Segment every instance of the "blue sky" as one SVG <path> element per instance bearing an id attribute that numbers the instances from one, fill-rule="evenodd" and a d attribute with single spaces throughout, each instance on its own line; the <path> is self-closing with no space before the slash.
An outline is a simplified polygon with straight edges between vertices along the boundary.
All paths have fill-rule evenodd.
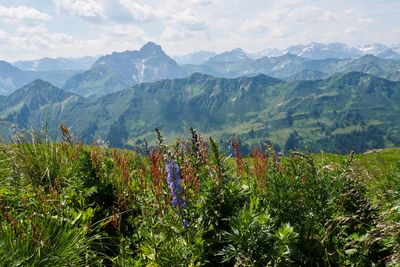
<path id="1" fill-rule="evenodd" d="M 239 47 L 249 52 L 254 52 L 273 47 L 284 48 L 293 44 L 303 44 L 315 41 L 320 42 L 343 42 L 353 46 L 380 42 L 388 45 L 400 43 L 400 1 L 395 0 L 213 0 L 80 0 L 0 0 L 0 59 L 11 61 L 44 57 L 102 55 L 114 51 L 135 50 L 148 41 L 153 41 L 161 45 L 169 55 L 180 55 L 199 50 L 209 50 L 219 52 Z"/>

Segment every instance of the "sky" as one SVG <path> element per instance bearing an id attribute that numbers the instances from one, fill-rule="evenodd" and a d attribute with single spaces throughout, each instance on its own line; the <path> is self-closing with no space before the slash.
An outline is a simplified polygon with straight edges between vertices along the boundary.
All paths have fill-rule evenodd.
<path id="1" fill-rule="evenodd" d="M 285 48 L 291 45 L 315 42 L 342 42 L 354 46 L 376 43 L 382 43 L 388 45 L 400 43 L 400 0 L 215 0 L 53 0 L 0 0 L 0 60 L 14 61 L 47 57 L 67 57 L 96 56 L 108 54 L 114 51 L 137 50 L 149 40 L 160 44 L 168 55 L 181 55 L 200 50 L 220 52 L 239 47 L 248 52 L 255 52 L 270 48 Z"/>

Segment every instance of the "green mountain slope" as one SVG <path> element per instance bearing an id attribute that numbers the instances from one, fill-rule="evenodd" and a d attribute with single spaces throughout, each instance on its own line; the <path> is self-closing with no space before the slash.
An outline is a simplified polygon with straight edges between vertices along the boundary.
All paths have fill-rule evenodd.
<path id="1" fill-rule="evenodd" d="M 36 80 L 8 96 L 0 99 L 0 119 L 4 122 L 17 125 L 21 128 L 29 129 L 32 127 L 41 129 L 46 122 L 53 128 L 64 120 L 65 115 L 68 114 L 68 107 L 75 105 L 84 99 L 81 97 L 55 87 L 49 83 L 41 80 Z"/>
<path id="2" fill-rule="evenodd" d="M 308 70 L 304 70 L 294 75 L 290 76 L 285 79 L 287 81 L 301 81 L 316 80 L 320 80 L 329 77 L 329 75 L 325 73 L 318 71 Z"/>
<path id="3" fill-rule="evenodd" d="M 389 77 L 400 70 L 400 61 L 389 59 L 384 59 L 371 55 L 366 55 L 353 61 L 339 69 L 338 72 L 342 72 L 357 71 L 366 73 L 386 78 Z"/>
<path id="4" fill-rule="evenodd" d="M 169 140 L 185 133 L 189 125 L 196 128 L 201 132 L 216 137 L 224 144 L 235 134 L 242 140 L 245 148 L 270 142 L 285 151 L 310 145 L 316 150 L 347 152 L 351 150 L 362 151 L 370 148 L 400 146 L 400 83 L 358 72 L 352 72 L 342 75 L 336 75 L 324 80 L 310 81 L 292 81 L 288 82 L 262 75 L 232 79 L 218 78 L 197 73 L 185 79 L 164 80 L 156 82 L 136 85 L 131 88 L 98 98 L 83 98 L 38 81 L 25 87 L 5 99 L 1 99 L 0 119 L 18 124 L 22 127 L 39 127 L 44 118 L 50 118 L 50 125 L 55 128 L 61 122 L 71 126 L 74 133 L 87 143 L 96 137 L 109 140 L 112 146 L 133 145 L 141 144 L 145 139 L 152 141 L 155 137 L 153 131 L 155 127 L 159 127 Z"/>

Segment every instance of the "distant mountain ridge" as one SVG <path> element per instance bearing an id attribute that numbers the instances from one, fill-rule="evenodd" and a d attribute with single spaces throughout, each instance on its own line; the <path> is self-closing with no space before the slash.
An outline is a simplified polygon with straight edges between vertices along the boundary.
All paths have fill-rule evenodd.
<path id="1" fill-rule="evenodd" d="M 173 58 L 177 63 L 181 65 L 188 64 L 200 65 L 202 64 L 210 58 L 217 55 L 217 53 L 209 51 L 200 51 L 196 52 L 181 56 L 174 56 Z"/>
<path id="2" fill-rule="evenodd" d="M 194 73 L 198 72 L 218 77 L 233 78 L 262 74 L 286 80 L 317 80 L 339 73 L 358 71 L 393 80 L 398 80 L 400 76 L 400 56 L 396 51 L 400 46 L 393 45 L 391 49 L 384 45 L 378 44 L 357 47 L 353 47 L 340 43 L 323 44 L 319 43 L 291 46 L 287 50 L 268 49 L 256 54 L 248 54 L 243 50 L 238 48 L 218 54 L 205 51 L 192 54 L 185 58 L 186 62 L 197 60 L 202 64 L 179 64 L 165 53 L 159 45 L 149 42 L 137 51 L 116 52 L 100 57 L 93 63 L 94 58 L 62 59 L 45 59 L 17 63 L 26 69 L 33 69 L 37 71 L 22 70 L 5 62 L 0 63 L 0 93 L 9 94 L 18 88 L 38 78 L 48 81 L 57 86 L 74 93 L 85 96 L 100 96 L 128 88 L 139 83 L 186 77 Z M 74 64 L 82 67 L 91 65 L 87 71 L 69 70 Z M 377 55 L 365 54 L 369 52 Z"/>
<path id="3" fill-rule="evenodd" d="M 253 53 L 247 53 L 239 48 L 221 53 L 216 55 L 217 56 L 231 52 L 236 50 L 240 50 L 242 54 L 242 57 L 248 57 L 254 59 L 259 59 L 263 57 L 277 57 L 286 54 L 291 54 L 310 59 L 319 59 L 338 58 L 342 59 L 347 58 L 357 58 L 369 54 L 385 59 L 391 59 L 400 60 L 400 44 L 395 44 L 388 46 L 376 43 L 368 45 L 352 47 L 343 43 L 325 43 L 311 42 L 313 43 L 306 44 L 292 45 L 285 49 L 271 48 L 267 48 L 261 51 Z M 196 65 L 203 64 L 188 60 L 183 64 L 194 64 Z M 190 58 L 191 53 L 180 57 L 186 57 Z"/>
<path id="4" fill-rule="evenodd" d="M 13 64 L 22 70 L 27 71 L 43 71 L 66 70 L 78 70 L 82 71 L 90 68 L 96 60 L 96 57 L 87 56 L 80 58 L 42 58 L 37 60 L 23 61 L 18 61 Z"/>
<path id="5" fill-rule="evenodd" d="M 187 76 L 188 73 L 177 64 L 173 59 L 166 55 L 160 46 L 154 43 L 150 42 L 143 46 L 140 50 L 136 51 L 115 52 L 109 55 L 103 56 L 98 59 L 89 70 L 71 77 L 66 83 L 63 88 L 70 91 L 78 93 L 85 96 L 92 95 L 100 95 L 118 91 L 135 84 L 144 82 L 148 82 L 170 78 L 177 78 Z"/>
<path id="6" fill-rule="evenodd" d="M 398 73 L 400 69 L 400 61 L 386 59 L 382 59 L 372 55 L 366 55 L 359 58 L 351 59 L 340 59 L 336 58 L 322 59 L 309 59 L 292 54 L 287 54 L 277 57 L 264 57 L 256 60 L 246 57 L 241 57 L 235 61 L 221 60 L 217 61 L 212 58 L 200 66 L 191 65 L 186 67 L 188 72 L 199 72 L 219 77 L 224 77 L 233 78 L 243 76 L 253 76 L 259 74 L 263 74 L 274 77 L 285 79 L 309 71 L 324 73 L 328 76 L 338 73 L 344 73 L 354 71 L 359 71 L 385 78 L 396 79 Z M 309 80 L 312 76 L 308 76 Z"/>
<path id="7" fill-rule="evenodd" d="M 216 55 L 208 59 L 205 63 L 206 64 L 220 62 L 235 62 L 237 61 L 249 59 L 249 56 L 247 55 L 245 51 L 240 48 L 236 48 L 229 51 L 227 51 Z"/>
<path id="8" fill-rule="evenodd" d="M 19 88 L 37 79 L 43 79 L 48 81 L 60 87 L 64 84 L 69 77 L 75 74 L 80 71 L 74 70 L 63 70 L 41 71 L 24 71 L 20 69 L 5 61 L 0 61 L 0 95 L 7 95 L 12 93 Z"/>
<path id="9" fill-rule="evenodd" d="M 302 79 L 309 80 L 325 78 L 336 73 L 344 73 L 354 71 L 359 71 L 389 79 L 396 79 L 400 76 L 396 73 L 400 70 L 400 61 L 379 58 L 372 55 L 367 55 L 356 58 L 338 58 L 312 59 L 292 54 L 286 54 L 275 57 L 264 57 L 257 59 L 252 58 L 239 48 L 219 54 L 209 58 L 201 65 L 188 64 L 184 65 L 179 65 L 171 58 L 167 56 L 160 46 L 150 42 L 137 51 L 127 51 L 100 57 L 88 71 L 75 75 L 68 80 L 63 88 L 72 92 L 85 96 L 93 95 L 99 96 L 118 91 L 139 83 L 156 81 L 164 79 L 172 79 L 186 77 L 197 72 L 219 77 L 232 78 L 262 74 L 283 79 Z M 340 44 L 330 44 L 331 49 L 342 46 Z M 314 50 L 321 47 L 320 45 L 314 44 Z M 346 46 L 347 50 L 351 51 L 355 50 Z M 294 51 L 302 47 L 290 48 Z"/>
<path id="10" fill-rule="evenodd" d="M 307 45 L 301 45 L 291 46 L 282 52 L 284 53 L 288 53 L 297 55 L 303 57 L 313 59 L 341 58 L 354 58 L 359 57 L 363 55 L 358 49 L 350 47 L 348 45 L 341 43 L 335 43 L 323 44 L 314 42 Z"/>
<path id="11" fill-rule="evenodd" d="M 5 61 L 0 61 L 0 94 L 3 95 L 7 94 L 18 88 L 19 88 L 31 81 L 31 76 L 18 68 Z"/>

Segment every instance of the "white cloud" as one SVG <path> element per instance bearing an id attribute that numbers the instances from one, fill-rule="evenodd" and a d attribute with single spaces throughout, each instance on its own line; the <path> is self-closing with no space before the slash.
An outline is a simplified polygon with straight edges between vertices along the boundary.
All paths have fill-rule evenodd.
<path id="1" fill-rule="evenodd" d="M 128 0 L 54 0 L 56 7 L 59 12 L 66 12 L 69 14 L 93 21 L 93 22 L 110 23 L 119 23 L 124 22 L 126 23 L 134 21 L 139 22 L 145 22 L 152 21 L 160 17 L 163 12 L 155 6 L 151 6 L 147 4 L 140 4 L 136 1 Z"/>
<path id="2" fill-rule="evenodd" d="M 270 25 L 269 25 L 267 20 L 261 16 L 256 17 L 258 18 L 249 19 L 245 20 L 241 26 L 240 29 L 242 32 L 256 32 L 267 31 L 270 29 Z"/>
<path id="3" fill-rule="evenodd" d="M 201 17 L 200 15 L 196 13 L 192 10 L 188 8 L 187 8 L 181 12 L 175 13 L 174 15 L 170 16 L 169 17 L 167 24 L 176 26 L 180 26 L 188 30 L 195 31 L 199 31 L 207 29 L 208 25 Z"/>
<path id="4" fill-rule="evenodd" d="M 142 22 L 153 20 L 160 17 L 160 12 L 158 9 L 147 4 L 141 5 L 133 1 L 129 0 L 119 0 L 119 3 L 129 11 L 132 16 L 134 20 Z"/>
<path id="5" fill-rule="evenodd" d="M 174 47 L 177 47 L 177 44 L 192 42 L 199 43 L 200 41 L 208 41 L 210 38 L 209 30 L 210 25 L 204 15 L 197 13 L 193 9 L 188 7 L 188 4 L 179 7 L 176 2 L 172 0 L 166 8 L 160 14 L 161 21 L 164 26 L 160 40 L 162 43 L 169 44 Z M 193 5 L 204 4 L 196 1 Z M 188 0 L 183 1 L 185 4 Z"/>
<path id="6" fill-rule="evenodd" d="M 26 6 L 12 6 L 8 7 L 0 5 L 0 17 L 5 21 L 25 21 L 23 20 L 32 21 L 46 21 L 51 19 L 51 17 L 48 13 L 41 12 L 36 9 Z"/>
<path id="7" fill-rule="evenodd" d="M 139 38 L 144 38 L 146 37 L 146 33 L 140 28 L 134 25 L 130 24 L 131 25 L 121 24 L 114 24 L 112 25 L 103 25 L 99 26 L 99 29 L 101 33 L 102 31 L 102 35 L 106 35 L 108 36 L 112 35 L 122 37 L 127 37 L 134 38 L 132 37 Z"/>
<path id="8" fill-rule="evenodd" d="M 339 15 L 337 13 L 330 11 L 323 11 L 321 15 L 320 15 L 318 19 L 319 21 L 329 23 L 334 21 L 338 19 L 339 19 Z"/>
<path id="9" fill-rule="evenodd" d="M 315 22 L 315 19 L 321 11 L 319 7 L 313 6 L 305 6 L 303 7 L 298 7 L 288 11 L 287 14 L 287 18 L 298 22 Z"/>
<path id="10" fill-rule="evenodd" d="M 4 31 L 1 31 L 0 29 L 0 40 L 6 38 L 8 35 L 9 34 Z"/>
<path id="11" fill-rule="evenodd" d="M 188 2 L 195 5 L 204 6 L 208 6 L 213 4 L 213 0 L 185 0 Z"/>
<path id="12" fill-rule="evenodd" d="M 318 16 L 321 12 L 320 8 L 314 6 L 310 6 L 294 7 L 278 6 L 271 9 L 262 11 L 256 16 L 250 19 L 245 20 L 242 24 L 240 28 L 243 32 L 249 31 L 250 32 L 267 32 L 273 33 L 274 36 L 282 36 L 290 24 L 305 23 L 315 23 Z"/>
<path id="13" fill-rule="evenodd" d="M 305 0 L 301 1 L 276 1 L 272 0 L 269 7 L 260 10 L 253 16 L 243 20 L 238 28 L 242 35 L 251 38 L 251 43 L 247 43 L 246 46 L 258 47 L 258 44 L 265 44 L 273 43 L 267 47 L 276 47 L 283 48 L 290 45 L 315 41 L 320 42 L 347 42 L 352 45 L 358 40 L 363 40 L 371 33 L 370 28 L 372 23 L 377 22 L 368 15 L 365 11 L 357 10 L 350 8 L 344 4 L 338 4 L 336 8 L 329 7 L 329 5 Z M 261 47 L 257 49 L 265 49 Z"/>
<path id="14" fill-rule="evenodd" d="M 16 29 L 17 32 L 23 34 L 31 34 L 29 35 L 38 34 L 47 33 L 48 31 L 48 30 L 45 26 L 41 25 L 36 25 L 30 26 L 20 25 L 22 26 L 18 26 Z"/>
<path id="15" fill-rule="evenodd" d="M 10 37 L 7 42 L 7 46 L 9 46 L 9 50 L 13 51 L 18 54 L 18 51 L 24 50 L 25 53 L 36 51 L 41 51 L 46 50 L 50 48 L 49 45 L 50 43 L 48 39 L 41 36 L 24 36 L 20 35 L 22 36 L 10 36 Z M 23 55 L 17 55 L 20 56 L 25 56 Z"/>
<path id="16" fill-rule="evenodd" d="M 208 39 L 209 37 L 205 31 L 193 31 L 181 29 L 176 29 L 175 27 L 167 26 L 164 30 L 161 36 L 162 41 L 179 42 L 184 41 L 188 41 L 188 39 L 195 39 L 197 38 Z"/>
<path id="17" fill-rule="evenodd" d="M 247 32 L 254 33 L 258 33 L 271 34 L 274 36 L 281 36 L 285 32 L 286 28 L 283 23 L 285 19 L 287 19 L 286 15 L 286 11 L 282 9 L 278 9 L 270 12 L 261 12 L 255 18 L 245 20 L 240 27 L 241 32 L 245 33 Z"/>
<path id="18" fill-rule="evenodd" d="M 362 29 L 355 27 L 349 27 L 345 28 L 343 32 L 346 34 L 350 35 L 362 33 L 365 33 L 366 31 Z"/>
<path id="19" fill-rule="evenodd" d="M 342 17 L 347 20 L 361 24 L 370 24 L 376 21 L 372 18 L 365 16 L 358 12 L 353 9 L 346 9 L 343 13 Z"/>
<path id="20" fill-rule="evenodd" d="M 0 26 L 0 59 L 23 57 L 52 56 L 74 56 L 101 54 L 117 51 L 137 49 L 145 42 L 149 40 L 157 42 L 170 54 L 181 54 L 202 49 L 221 51 L 240 47 L 250 52 L 272 47 L 285 48 L 289 45 L 314 41 L 327 42 L 339 41 L 357 45 L 361 42 L 379 42 L 394 43 L 399 32 L 399 17 L 392 13 L 400 7 L 398 2 L 382 6 L 371 1 L 360 6 L 362 0 L 352 1 L 274 0 L 170 0 L 166 1 L 154 0 L 47 0 L 54 3 L 57 12 L 47 14 L 40 11 L 44 1 L 31 1 L 31 7 L 17 5 L 9 7 L 0 3 L 0 15 L 2 22 Z M 73 15 L 66 18 L 63 14 Z"/>
<path id="21" fill-rule="evenodd" d="M 174 27 L 166 27 L 163 32 L 161 37 L 165 40 L 170 40 L 168 41 L 176 40 L 180 40 L 185 38 L 188 37 L 187 34 L 187 32 L 181 31 L 176 30 Z"/>
<path id="22" fill-rule="evenodd" d="M 8 33 L 5 32 L 0 30 L 0 45 L 5 44 L 7 44 L 8 43 L 9 37 Z"/>
<path id="23" fill-rule="evenodd" d="M 95 0 L 54 0 L 58 12 L 66 12 L 73 15 L 89 19 L 98 18 L 104 18 L 104 8 L 102 2 Z"/>

